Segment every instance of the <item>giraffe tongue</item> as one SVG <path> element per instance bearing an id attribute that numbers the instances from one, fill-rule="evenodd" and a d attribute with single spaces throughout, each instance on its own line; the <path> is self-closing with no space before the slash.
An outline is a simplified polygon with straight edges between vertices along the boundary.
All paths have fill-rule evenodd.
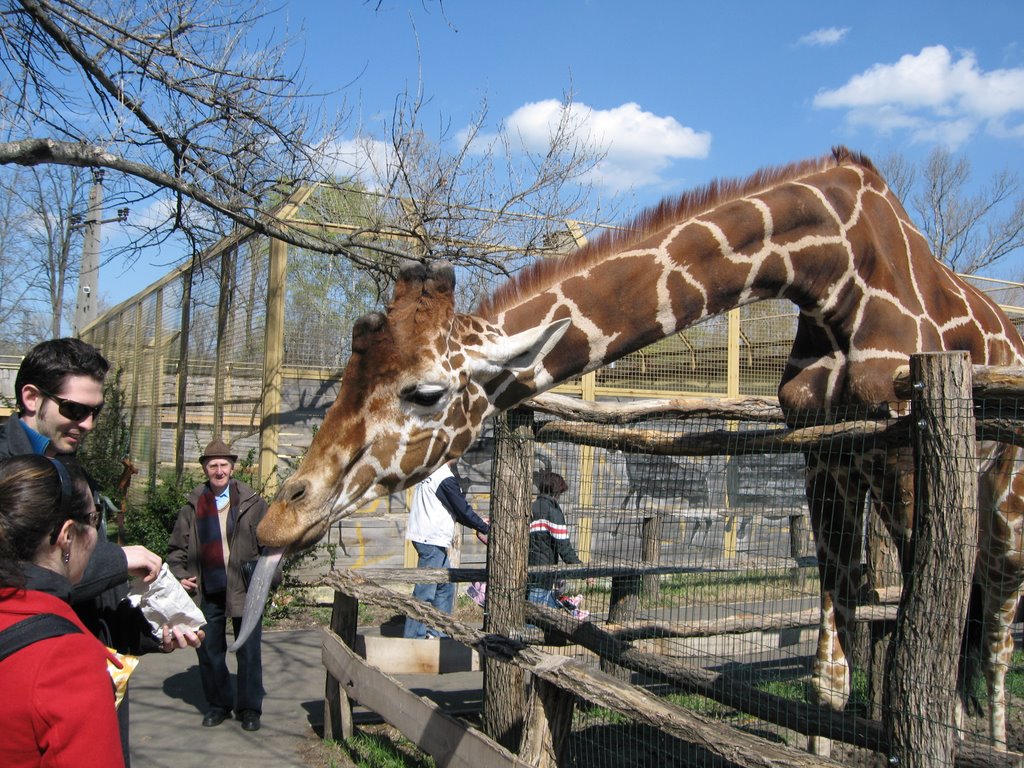
<path id="1" fill-rule="evenodd" d="M 284 547 L 280 548 L 268 548 L 260 557 L 251 579 L 245 602 L 241 627 L 235 641 L 227 650 L 235 653 L 248 638 L 254 629 L 261 620 L 266 601 L 271 587 L 273 576 L 284 553 Z"/>

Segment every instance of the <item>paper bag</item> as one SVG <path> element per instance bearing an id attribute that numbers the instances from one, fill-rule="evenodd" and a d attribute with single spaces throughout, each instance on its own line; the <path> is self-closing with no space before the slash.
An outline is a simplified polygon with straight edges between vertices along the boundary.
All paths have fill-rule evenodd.
<path id="1" fill-rule="evenodd" d="M 148 585 L 140 580 L 133 581 L 128 598 L 135 605 L 141 609 L 144 615 L 158 635 L 165 624 L 172 628 L 176 627 L 194 632 L 207 623 L 204 615 L 177 579 L 170 572 L 166 563 L 163 563 L 156 579 Z"/>

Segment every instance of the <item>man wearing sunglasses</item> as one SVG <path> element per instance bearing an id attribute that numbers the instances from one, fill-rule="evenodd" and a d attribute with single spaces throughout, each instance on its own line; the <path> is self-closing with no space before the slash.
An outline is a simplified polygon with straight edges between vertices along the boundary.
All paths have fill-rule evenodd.
<path id="1" fill-rule="evenodd" d="M 0 424 L 0 459 L 15 455 L 38 454 L 53 457 L 59 455 L 65 464 L 77 464 L 76 453 L 87 434 L 94 429 L 104 401 L 103 383 L 110 364 L 96 348 L 74 337 L 44 341 L 32 348 L 23 360 L 15 379 L 17 412 Z M 157 650 L 168 652 L 178 648 L 199 646 L 201 637 L 191 632 L 184 633 L 164 627 L 162 637 L 155 637 L 141 612 L 125 602 L 130 576 L 140 577 L 146 582 L 154 581 L 160 570 L 162 559 L 145 547 L 137 545 L 121 547 L 107 539 L 102 532 L 82 578 L 71 594 L 72 606 L 83 622 L 104 644 L 123 653 L 139 654 Z M 128 701 L 126 695 L 118 711 L 126 765 L 130 764 L 128 748 Z"/>

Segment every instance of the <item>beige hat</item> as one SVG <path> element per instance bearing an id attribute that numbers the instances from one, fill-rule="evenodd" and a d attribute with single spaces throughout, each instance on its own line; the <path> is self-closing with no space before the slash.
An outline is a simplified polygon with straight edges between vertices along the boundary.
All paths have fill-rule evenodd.
<path id="1" fill-rule="evenodd" d="M 232 453 L 229 447 L 224 441 L 219 438 L 215 438 L 209 442 L 204 451 L 203 455 L 199 457 L 199 462 L 204 465 L 209 459 L 216 458 L 226 458 L 233 463 L 237 462 L 237 455 Z"/>

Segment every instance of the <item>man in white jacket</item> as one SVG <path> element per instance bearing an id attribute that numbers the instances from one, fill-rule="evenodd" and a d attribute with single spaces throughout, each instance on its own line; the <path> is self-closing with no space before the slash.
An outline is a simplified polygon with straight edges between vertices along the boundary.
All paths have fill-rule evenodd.
<path id="1" fill-rule="evenodd" d="M 478 516 L 469 505 L 453 471 L 456 461 L 452 460 L 439 468 L 430 476 L 415 486 L 409 517 L 406 538 L 412 542 L 418 554 L 418 568 L 450 568 L 449 551 L 454 539 L 456 522 L 476 530 L 485 544 L 490 525 Z M 414 587 L 413 596 L 447 614 L 452 614 L 455 594 L 455 583 L 418 584 Z M 407 616 L 404 628 L 404 638 L 420 639 L 440 636 L 440 633 Z"/>

